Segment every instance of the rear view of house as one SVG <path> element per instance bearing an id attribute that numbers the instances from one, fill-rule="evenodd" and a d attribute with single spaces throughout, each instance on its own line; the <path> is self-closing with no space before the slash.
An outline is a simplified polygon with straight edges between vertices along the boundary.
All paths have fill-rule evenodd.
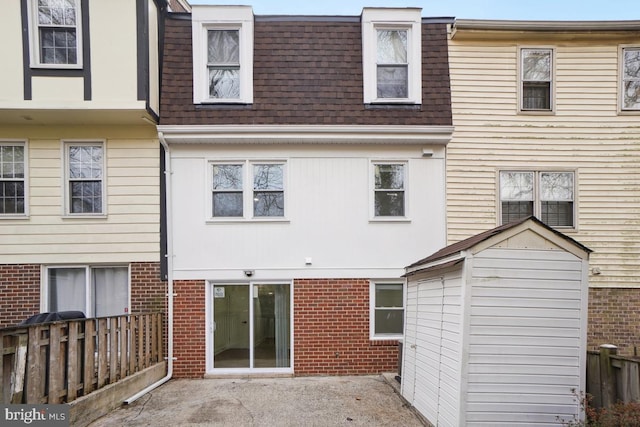
<path id="1" fill-rule="evenodd" d="M 403 267 L 410 260 L 445 244 L 445 147 L 451 136 L 446 30 L 449 20 L 423 19 L 420 9 L 364 9 L 361 16 L 254 16 L 250 6 L 194 6 L 191 14 L 170 14 L 166 23 L 160 137 L 167 148 L 169 272 L 175 291 L 175 375 L 193 377 L 231 373 L 360 374 L 394 370 L 398 361 L 397 342 L 403 331 L 404 302 Z"/>
<path id="2" fill-rule="evenodd" d="M 158 45 L 161 26 L 160 18 L 166 5 L 164 0 L 110 1 L 66 0 L 4 0 L 0 17 L 1 46 L 0 93 L 0 326 L 11 326 L 38 312 L 77 310 L 89 317 L 116 315 L 164 307 L 165 292 L 160 273 L 160 152 L 155 125 L 159 112 L 159 64 Z"/>

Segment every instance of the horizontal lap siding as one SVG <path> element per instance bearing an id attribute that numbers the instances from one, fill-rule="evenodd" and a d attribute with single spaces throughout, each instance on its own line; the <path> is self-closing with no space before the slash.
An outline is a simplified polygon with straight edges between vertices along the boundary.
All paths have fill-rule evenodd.
<path id="1" fill-rule="evenodd" d="M 580 387 L 581 327 L 581 291 L 582 261 L 567 252 L 554 251 L 489 249 L 473 257 L 470 317 L 467 404 L 467 425 L 482 425 L 487 422 L 502 422 L 514 425 L 527 425 L 532 422 L 554 424 L 558 415 L 569 420 L 576 408 L 571 391 Z"/>
<path id="2" fill-rule="evenodd" d="M 159 261 L 160 192 L 159 187 L 159 148 L 157 140 L 149 138 L 130 138 L 122 137 L 106 139 L 106 189 L 107 195 L 106 218 L 64 218 L 63 211 L 63 161 L 60 138 L 46 139 L 39 137 L 28 140 L 29 172 L 29 218 L 17 220 L 1 220 L 0 225 L 0 253 L 4 263 L 69 263 L 72 255 L 72 262 L 108 262 Z M 81 139 L 74 137 L 73 141 L 97 141 L 96 137 Z"/>
<path id="3" fill-rule="evenodd" d="M 590 277 L 590 286 L 638 286 L 640 274 L 640 219 L 638 208 L 640 197 L 640 115 L 617 114 L 618 78 L 618 44 L 629 40 L 582 42 L 545 40 L 532 42 L 514 34 L 513 41 L 451 41 L 449 53 L 451 76 L 453 118 L 455 129 L 452 141 L 447 148 L 447 185 L 448 239 L 451 244 L 498 225 L 498 193 L 497 172 L 502 169 L 576 169 L 577 190 L 575 194 L 578 231 L 567 233 L 593 251 L 589 264 L 601 268 L 602 274 Z M 555 46 L 555 115 L 533 115 L 517 114 L 517 53 L 519 44 L 525 46 Z"/>

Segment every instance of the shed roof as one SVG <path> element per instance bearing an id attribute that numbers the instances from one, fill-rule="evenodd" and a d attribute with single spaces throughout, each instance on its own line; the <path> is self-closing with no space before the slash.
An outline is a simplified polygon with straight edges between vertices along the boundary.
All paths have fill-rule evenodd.
<path id="1" fill-rule="evenodd" d="M 513 229 L 527 222 L 531 222 L 549 231 L 555 235 L 582 250 L 588 253 L 593 252 L 590 249 L 568 236 L 547 225 L 532 215 L 529 217 L 510 223 L 499 226 L 443 248 L 427 257 L 420 260 L 406 267 L 406 271 L 414 270 L 418 267 L 429 264 L 436 263 L 439 268 L 452 266 L 459 263 L 462 260 L 456 256 L 499 234 L 511 229 Z M 445 261 L 441 263 L 437 263 L 439 261 Z"/>

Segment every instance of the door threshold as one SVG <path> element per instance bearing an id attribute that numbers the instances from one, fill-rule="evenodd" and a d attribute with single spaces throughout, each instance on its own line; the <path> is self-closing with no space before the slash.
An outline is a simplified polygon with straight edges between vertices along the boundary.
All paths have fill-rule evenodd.
<path id="1" fill-rule="evenodd" d="M 246 372 L 242 373 L 208 373 L 204 374 L 203 379 L 225 379 L 234 378 L 241 379 L 264 378 L 291 378 L 295 377 L 295 373 L 282 373 L 266 372 L 262 373 L 258 372 L 253 372 L 251 373 Z"/>

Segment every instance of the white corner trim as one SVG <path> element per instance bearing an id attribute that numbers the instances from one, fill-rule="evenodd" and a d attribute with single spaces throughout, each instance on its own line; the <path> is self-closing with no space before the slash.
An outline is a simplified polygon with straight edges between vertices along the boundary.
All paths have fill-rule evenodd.
<path id="1" fill-rule="evenodd" d="M 159 125 L 158 129 L 169 143 L 214 143 L 218 144 L 251 143 L 261 144 L 292 143 L 308 144 L 321 143 L 381 144 L 424 144 L 445 145 L 451 140 L 454 126 L 366 126 L 332 125 L 323 126 L 305 125 Z"/>

